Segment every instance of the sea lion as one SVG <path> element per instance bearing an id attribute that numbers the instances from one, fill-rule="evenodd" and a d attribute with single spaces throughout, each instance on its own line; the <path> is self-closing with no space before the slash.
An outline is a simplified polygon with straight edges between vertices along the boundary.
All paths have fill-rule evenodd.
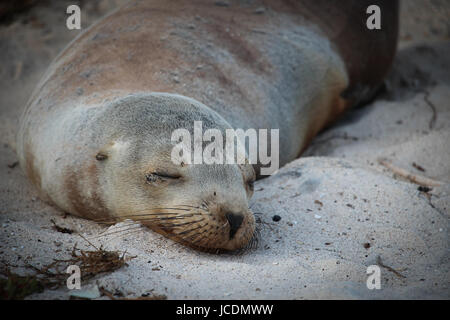
<path id="1" fill-rule="evenodd" d="M 279 129 L 280 166 L 298 157 L 315 134 L 351 105 L 370 99 L 380 85 L 390 66 L 396 49 L 398 6 L 397 1 L 281 1 L 277 0 L 231 1 L 175 1 L 156 0 L 132 2 L 109 15 L 82 33 L 64 49 L 50 66 L 32 95 L 21 119 L 17 146 L 21 166 L 44 198 L 68 213 L 89 219 L 114 221 L 131 218 L 181 243 L 203 250 L 234 250 L 247 246 L 254 237 L 255 219 L 248 205 L 259 164 L 209 165 L 174 164 L 171 160 L 171 132 L 180 127 L 192 131 L 194 121 L 202 121 L 204 129 L 215 128 L 222 131 L 231 128 Z M 368 30 L 366 8 L 374 3 L 381 8 L 381 30 Z"/>

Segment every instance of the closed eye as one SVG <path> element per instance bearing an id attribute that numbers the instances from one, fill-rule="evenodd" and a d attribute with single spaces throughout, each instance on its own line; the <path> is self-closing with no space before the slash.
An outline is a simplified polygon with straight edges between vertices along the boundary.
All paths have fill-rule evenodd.
<path id="1" fill-rule="evenodd" d="M 151 174 L 153 174 L 161 178 L 172 179 L 178 179 L 182 176 L 175 174 L 171 174 L 163 172 L 154 172 Z"/>
<path id="2" fill-rule="evenodd" d="M 163 172 L 154 172 L 146 174 L 146 179 L 148 183 L 153 183 L 159 180 L 165 180 L 172 179 L 172 180 L 181 178 L 181 176 L 176 174 L 171 174 Z"/>

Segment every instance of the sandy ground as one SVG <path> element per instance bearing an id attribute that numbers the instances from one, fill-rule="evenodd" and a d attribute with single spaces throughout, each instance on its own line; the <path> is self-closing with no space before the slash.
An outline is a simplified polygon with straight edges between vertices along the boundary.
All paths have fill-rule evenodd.
<path id="1" fill-rule="evenodd" d="M 33 9 L 16 17 L 13 23 L 0 26 L 0 140 L 0 260 L 19 274 L 27 271 L 21 267 L 26 262 L 39 267 L 50 263 L 54 259 L 67 259 L 76 242 L 80 248 L 93 249 L 79 234 L 98 246 L 136 256 L 127 267 L 82 283 L 83 290 L 102 286 L 112 292 L 120 292 L 128 298 L 149 294 L 164 294 L 170 299 L 296 299 L 329 298 L 359 299 L 450 298 L 449 211 L 450 197 L 450 4 L 445 1 L 417 1 L 406 1 L 402 4 L 399 52 L 383 93 L 372 104 L 348 112 L 341 120 L 318 136 L 302 158 L 292 162 L 271 177 L 256 183 L 252 207 L 259 220 L 260 240 L 257 248 L 240 255 L 214 255 L 196 252 L 181 246 L 146 229 L 130 229 L 130 224 L 123 223 L 112 226 L 104 234 L 105 228 L 95 223 L 69 216 L 39 200 L 35 191 L 16 164 L 15 137 L 19 116 L 34 86 L 52 59 L 78 32 L 65 29 L 65 10 L 67 3 L 63 1 Z M 397 166 L 444 183 L 427 193 L 420 192 L 417 185 L 400 178 L 379 164 L 378 158 L 386 158 Z M 86 27 L 122 1 L 82 2 L 82 27 Z M 366 284 L 368 265 L 381 265 L 381 290 L 368 290 Z M 28 296 L 32 299 L 67 299 L 72 291 L 62 288 Z M 59 225 L 76 230 L 73 234 L 60 233 L 53 229 L 51 219 Z M 277 223 L 271 219 L 275 214 L 282 218 Z"/>

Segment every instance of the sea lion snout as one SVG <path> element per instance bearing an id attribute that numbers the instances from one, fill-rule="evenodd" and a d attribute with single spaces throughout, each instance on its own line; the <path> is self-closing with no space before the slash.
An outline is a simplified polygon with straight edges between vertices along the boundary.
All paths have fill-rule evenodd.
<path id="1" fill-rule="evenodd" d="M 245 186 L 236 180 L 231 188 L 217 187 L 206 196 L 203 194 L 198 194 L 205 196 L 198 199 L 202 202 L 203 216 L 204 233 L 209 235 L 201 240 L 201 238 L 194 239 L 190 244 L 193 246 L 202 247 L 208 251 L 217 249 L 220 250 L 233 251 L 247 248 L 254 239 L 255 231 L 256 227 L 253 212 L 249 209 L 247 196 Z"/>
<path id="2" fill-rule="evenodd" d="M 223 249 L 232 251 L 242 249 L 247 247 L 255 240 L 257 240 L 255 234 L 255 221 L 253 213 L 249 209 L 248 211 L 235 213 L 236 212 L 227 212 L 225 215 L 226 220 L 228 225 L 226 229 L 228 231 L 222 245 L 220 245 Z"/>
<path id="3" fill-rule="evenodd" d="M 229 223 L 230 227 L 230 231 L 229 236 L 232 240 L 237 231 L 240 227 L 241 226 L 244 219 L 243 215 L 237 213 L 228 212 L 225 216 Z"/>

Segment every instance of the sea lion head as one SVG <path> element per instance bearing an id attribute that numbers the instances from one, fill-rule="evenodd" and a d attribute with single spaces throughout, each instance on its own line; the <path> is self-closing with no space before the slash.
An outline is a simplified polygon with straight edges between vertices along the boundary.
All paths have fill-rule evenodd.
<path id="1" fill-rule="evenodd" d="M 172 152 L 174 145 L 171 134 L 177 129 L 185 129 L 193 134 L 194 121 L 202 121 L 203 130 L 213 128 L 222 131 L 231 127 L 222 117 L 209 108 L 194 100 L 182 96 L 165 94 L 141 94 L 123 98 L 108 107 L 103 119 L 102 132 L 110 141 L 95 156 L 100 168 L 99 173 L 104 184 L 103 192 L 106 204 L 114 217 L 120 219 L 129 218 L 140 222 L 151 229 L 188 246 L 209 251 L 234 250 L 246 247 L 253 238 L 255 230 L 255 218 L 249 207 L 249 200 L 253 193 L 253 183 L 255 179 L 255 172 L 251 164 L 197 164 L 173 161 Z"/>

